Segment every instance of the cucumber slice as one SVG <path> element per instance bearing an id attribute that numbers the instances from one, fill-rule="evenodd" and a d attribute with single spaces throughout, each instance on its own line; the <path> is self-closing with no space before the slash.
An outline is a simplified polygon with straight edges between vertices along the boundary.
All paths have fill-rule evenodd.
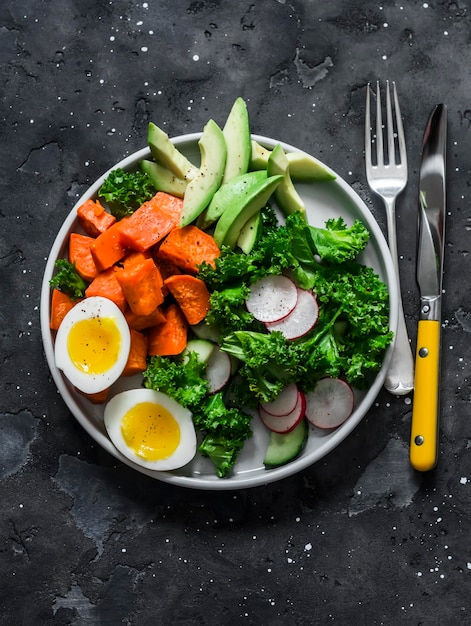
<path id="1" fill-rule="evenodd" d="M 198 356 L 200 362 L 207 363 L 210 357 L 213 352 L 215 347 L 215 343 L 205 339 L 192 339 L 194 340 L 189 340 L 185 349 L 182 354 L 183 362 L 186 362 L 188 359 L 188 354 L 191 352 L 195 352 Z"/>
<path id="2" fill-rule="evenodd" d="M 299 456 L 305 447 L 308 437 L 308 424 L 306 419 L 302 419 L 300 423 L 289 433 L 283 434 L 271 432 L 268 446 L 263 463 L 267 469 L 274 468 L 285 464 L 293 460 Z"/>
<path id="3" fill-rule="evenodd" d="M 210 341 L 216 344 L 220 338 L 220 333 L 218 329 L 212 326 L 208 326 L 204 320 L 196 325 L 191 325 L 191 330 L 198 339 L 202 339 Z"/>

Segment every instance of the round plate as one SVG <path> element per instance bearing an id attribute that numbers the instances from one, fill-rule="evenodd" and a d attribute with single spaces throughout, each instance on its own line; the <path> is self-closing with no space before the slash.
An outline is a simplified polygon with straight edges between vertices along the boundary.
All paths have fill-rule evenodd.
<path id="1" fill-rule="evenodd" d="M 230 477 L 223 479 L 217 478 L 211 462 L 197 455 L 193 461 L 183 468 L 170 472 L 160 472 L 148 470 L 135 464 L 120 454 L 111 442 L 106 432 L 103 421 L 103 405 L 95 405 L 79 394 L 56 367 L 54 359 L 54 335 L 49 328 L 51 291 L 49 282 L 55 271 L 55 260 L 66 255 L 68 238 L 71 232 L 80 230 L 76 215 L 77 207 L 89 198 L 95 198 L 99 189 L 109 172 L 105 172 L 78 201 L 64 222 L 56 238 L 49 255 L 43 280 L 41 296 L 41 329 L 46 358 L 54 380 L 64 401 L 77 420 L 100 446 L 124 463 L 145 474 L 165 482 L 194 489 L 225 490 L 253 487 L 276 481 L 294 474 L 318 461 L 337 446 L 359 423 L 372 405 L 382 386 L 391 354 L 391 348 L 387 351 L 382 368 L 368 390 L 356 394 L 354 412 L 344 424 L 332 432 L 323 431 L 310 427 L 309 439 L 303 453 L 295 460 L 278 468 L 266 470 L 262 464 L 270 434 L 256 417 L 253 421 L 253 436 L 246 444 Z M 358 218 L 366 225 L 371 235 L 369 243 L 360 260 L 364 264 L 372 267 L 388 286 L 390 297 L 390 328 L 395 332 L 397 321 L 398 289 L 389 249 L 378 225 L 365 204 L 343 179 L 327 168 L 337 177 L 332 181 L 296 184 L 297 189 L 305 203 L 309 221 L 313 225 L 323 227 L 327 219 L 342 216 L 348 225 Z M 191 160 L 197 164 L 200 157 L 198 142 L 201 132 L 174 138 L 173 143 Z M 143 158 L 151 158 L 149 149 L 145 148 L 127 157 L 112 168 L 134 169 Z M 280 143 L 286 152 L 298 151 L 294 146 L 255 134 L 252 138 L 270 149 Z M 140 376 L 116 382 L 111 391 L 112 395 L 126 388 L 140 385 Z"/>

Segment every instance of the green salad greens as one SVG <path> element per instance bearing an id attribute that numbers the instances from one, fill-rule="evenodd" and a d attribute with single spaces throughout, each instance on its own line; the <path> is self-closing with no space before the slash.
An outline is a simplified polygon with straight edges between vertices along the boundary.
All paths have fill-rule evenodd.
<path id="1" fill-rule="evenodd" d="M 139 171 L 126 171 L 120 168 L 116 168 L 110 172 L 98 191 L 98 196 L 106 200 L 112 215 L 114 215 L 118 220 L 131 214 L 145 202 L 151 199 L 155 194 L 156 190 L 147 174 Z"/>
<path id="2" fill-rule="evenodd" d="M 308 225 L 300 213 L 289 214 L 284 225 L 277 225 L 271 209 L 265 208 L 262 232 L 253 249 L 247 254 L 223 246 L 214 268 L 204 263 L 199 269 L 198 277 L 204 280 L 210 292 L 210 309 L 204 321 L 218 335 L 220 348 L 236 359 L 239 366 L 235 375 L 224 389 L 216 394 L 209 395 L 204 365 L 192 351 L 187 357 L 151 357 L 144 375 L 145 386 L 167 393 L 192 411 L 195 425 L 204 435 L 198 451 L 212 460 L 220 477 L 227 476 L 246 440 L 251 436 L 250 416 L 239 407 L 254 408 L 261 402 L 273 401 L 287 384 L 294 382 L 305 392 L 312 390 L 319 379 L 326 376 L 341 377 L 354 387 L 366 387 L 381 367 L 384 354 L 393 337 L 389 327 L 389 301 L 387 287 L 373 271 L 356 260 L 369 241 L 369 232 L 359 219 L 349 228 L 342 218 L 327 220 L 324 229 Z M 288 274 L 300 288 L 311 290 L 316 294 L 319 307 L 319 318 L 313 329 L 304 336 L 294 340 L 286 340 L 280 331 L 271 332 L 248 311 L 245 305 L 252 284 L 267 274 Z"/>

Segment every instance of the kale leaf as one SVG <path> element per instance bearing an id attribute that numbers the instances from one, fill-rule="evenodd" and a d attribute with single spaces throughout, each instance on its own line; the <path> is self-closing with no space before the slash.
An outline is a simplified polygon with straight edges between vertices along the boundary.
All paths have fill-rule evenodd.
<path id="1" fill-rule="evenodd" d="M 59 270 L 49 281 L 51 287 L 56 288 L 67 295 L 72 299 L 77 300 L 84 297 L 88 284 L 78 273 L 76 269 L 75 262 L 71 263 L 65 259 L 56 259 L 55 266 Z"/>
<path id="2" fill-rule="evenodd" d="M 98 191 L 98 196 L 104 198 L 108 204 L 111 214 L 115 216 L 118 220 L 131 214 L 145 202 L 151 199 L 156 193 L 155 189 L 148 175 L 139 171 L 129 172 L 120 168 L 116 168 L 110 172 Z"/>

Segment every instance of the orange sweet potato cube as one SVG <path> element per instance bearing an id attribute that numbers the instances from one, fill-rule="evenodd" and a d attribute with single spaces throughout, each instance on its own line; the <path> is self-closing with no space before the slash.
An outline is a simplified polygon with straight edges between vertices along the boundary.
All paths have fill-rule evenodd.
<path id="1" fill-rule="evenodd" d="M 152 258 L 141 252 L 133 252 L 128 255 L 116 269 L 116 277 L 122 288 L 131 309 L 136 315 L 141 315 L 145 316 L 150 314 L 163 302 L 164 298 L 162 291 L 163 281 L 159 271 Z"/>
<path id="2" fill-rule="evenodd" d="M 96 237 L 109 228 L 116 220 L 116 218 L 105 210 L 98 200 L 94 201 L 89 199 L 77 208 L 77 215 L 79 222 L 86 233 L 92 237 Z"/>
<path id="3" fill-rule="evenodd" d="M 85 293 L 86 297 L 97 296 L 101 296 L 111 300 L 124 312 L 126 305 L 126 298 L 120 284 L 116 278 L 116 274 L 115 269 L 112 267 L 104 271 L 99 273 L 86 290 Z"/>
<path id="4" fill-rule="evenodd" d="M 138 208 L 126 221 L 122 220 L 121 236 L 121 240 L 124 245 L 135 250 L 142 251 L 148 250 L 157 243 L 178 225 L 184 200 L 173 196 L 164 192 L 158 192 L 155 196 Z"/>

